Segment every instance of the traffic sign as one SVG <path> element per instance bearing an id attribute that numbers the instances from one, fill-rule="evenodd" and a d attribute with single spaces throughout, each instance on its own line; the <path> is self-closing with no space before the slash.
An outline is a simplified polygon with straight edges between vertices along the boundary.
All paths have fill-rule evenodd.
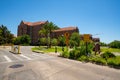
<path id="1" fill-rule="evenodd" d="M 89 42 L 90 40 L 90 34 L 85 34 L 83 35 L 83 39 L 85 42 Z"/>
<path id="2" fill-rule="evenodd" d="M 67 31 L 64 35 L 66 39 L 65 44 L 66 42 L 66 44 L 68 48 L 69 40 L 69 33 Z"/>

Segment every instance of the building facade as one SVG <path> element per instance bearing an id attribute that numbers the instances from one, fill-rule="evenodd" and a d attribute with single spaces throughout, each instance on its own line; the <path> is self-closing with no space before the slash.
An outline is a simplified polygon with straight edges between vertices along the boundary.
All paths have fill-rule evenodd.
<path id="1" fill-rule="evenodd" d="M 72 33 L 77 32 L 79 33 L 79 31 L 78 27 L 76 27 L 70 26 L 72 27 L 67 27 L 58 29 L 53 31 L 52 36 L 52 37 L 57 38 L 61 36 L 64 36 L 66 32 L 69 33 L 69 37 L 70 35 L 71 37 Z"/>
<path id="2" fill-rule="evenodd" d="M 21 22 L 18 26 L 18 31 L 17 36 L 21 36 L 26 34 L 30 36 L 31 40 L 31 44 L 33 44 L 37 43 L 40 35 L 39 34 L 39 30 L 41 30 L 44 24 L 45 24 L 49 21 L 46 21 L 34 22 L 35 23 L 22 21 Z"/>
<path id="3" fill-rule="evenodd" d="M 39 31 L 41 30 L 44 25 L 45 24 L 49 22 L 47 21 L 33 22 L 29 22 L 21 21 L 21 22 L 18 26 L 18 31 L 17 36 L 21 36 L 26 34 L 30 36 L 31 40 L 31 44 L 37 44 L 39 39 L 41 36 L 40 34 L 39 36 Z M 64 35 L 64 33 L 68 32 L 70 36 L 73 32 L 79 32 L 79 29 L 76 27 L 67 27 L 65 28 L 61 28 L 53 31 L 51 35 L 52 38 L 58 38 L 60 36 Z"/>

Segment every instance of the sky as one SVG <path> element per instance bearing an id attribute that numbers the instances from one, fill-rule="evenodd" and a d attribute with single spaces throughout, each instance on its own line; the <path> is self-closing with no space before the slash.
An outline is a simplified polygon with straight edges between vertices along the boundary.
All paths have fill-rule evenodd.
<path id="1" fill-rule="evenodd" d="M 48 20 L 48 21 L 52 22 L 61 28 L 66 27 L 73 26 L 77 26 L 79 29 L 80 34 L 91 34 L 94 36 L 92 37 L 100 38 L 101 42 L 109 43 L 112 41 L 116 40 L 120 40 L 120 0 L 0 0 L 0 25 L 5 25 L 13 34 L 17 34 L 17 30 L 18 26 L 22 20 L 25 21 L 31 22 L 44 21 Z"/>

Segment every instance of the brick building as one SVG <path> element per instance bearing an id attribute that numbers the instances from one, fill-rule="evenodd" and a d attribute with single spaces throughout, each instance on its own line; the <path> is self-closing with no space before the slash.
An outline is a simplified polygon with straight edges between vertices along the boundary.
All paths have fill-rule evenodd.
<path id="1" fill-rule="evenodd" d="M 18 32 L 17 36 L 21 36 L 25 34 L 29 35 L 31 39 L 31 44 L 36 44 L 38 41 L 40 37 L 39 32 L 39 30 L 41 30 L 44 24 L 48 23 L 48 21 L 33 22 L 28 22 L 22 21 L 21 22 L 18 26 Z M 74 32 L 79 32 L 79 29 L 76 27 L 67 27 L 65 28 L 61 28 L 57 30 L 55 30 L 53 31 L 51 36 L 54 38 L 58 38 L 60 36 L 64 35 L 65 32 L 68 32 L 70 35 Z"/>
<path id="2" fill-rule="evenodd" d="M 22 21 L 21 22 L 18 26 L 18 31 L 17 36 L 21 36 L 25 34 L 29 35 L 31 39 L 31 44 L 34 44 L 38 42 L 39 36 L 39 32 L 38 34 L 39 30 L 43 27 L 43 25 L 47 23 L 48 21 L 32 22 L 28 22 Z"/>
<path id="3" fill-rule="evenodd" d="M 59 38 L 57 37 L 64 35 L 67 31 L 71 37 L 71 35 L 72 33 L 77 32 L 79 33 L 79 29 L 76 27 L 64 27 L 66 28 L 61 28 L 57 30 L 54 30 L 52 34 L 52 36 L 55 38 Z"/>

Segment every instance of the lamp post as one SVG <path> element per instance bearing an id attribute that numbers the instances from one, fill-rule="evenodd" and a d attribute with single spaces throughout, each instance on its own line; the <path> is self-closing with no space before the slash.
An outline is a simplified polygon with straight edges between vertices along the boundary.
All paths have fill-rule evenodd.
<path id="1" fill-rule="evenodd" d="M 62 34 L 62 50 L 64 53 L 64 42 L 63 38 L 64 36 Z"/>

